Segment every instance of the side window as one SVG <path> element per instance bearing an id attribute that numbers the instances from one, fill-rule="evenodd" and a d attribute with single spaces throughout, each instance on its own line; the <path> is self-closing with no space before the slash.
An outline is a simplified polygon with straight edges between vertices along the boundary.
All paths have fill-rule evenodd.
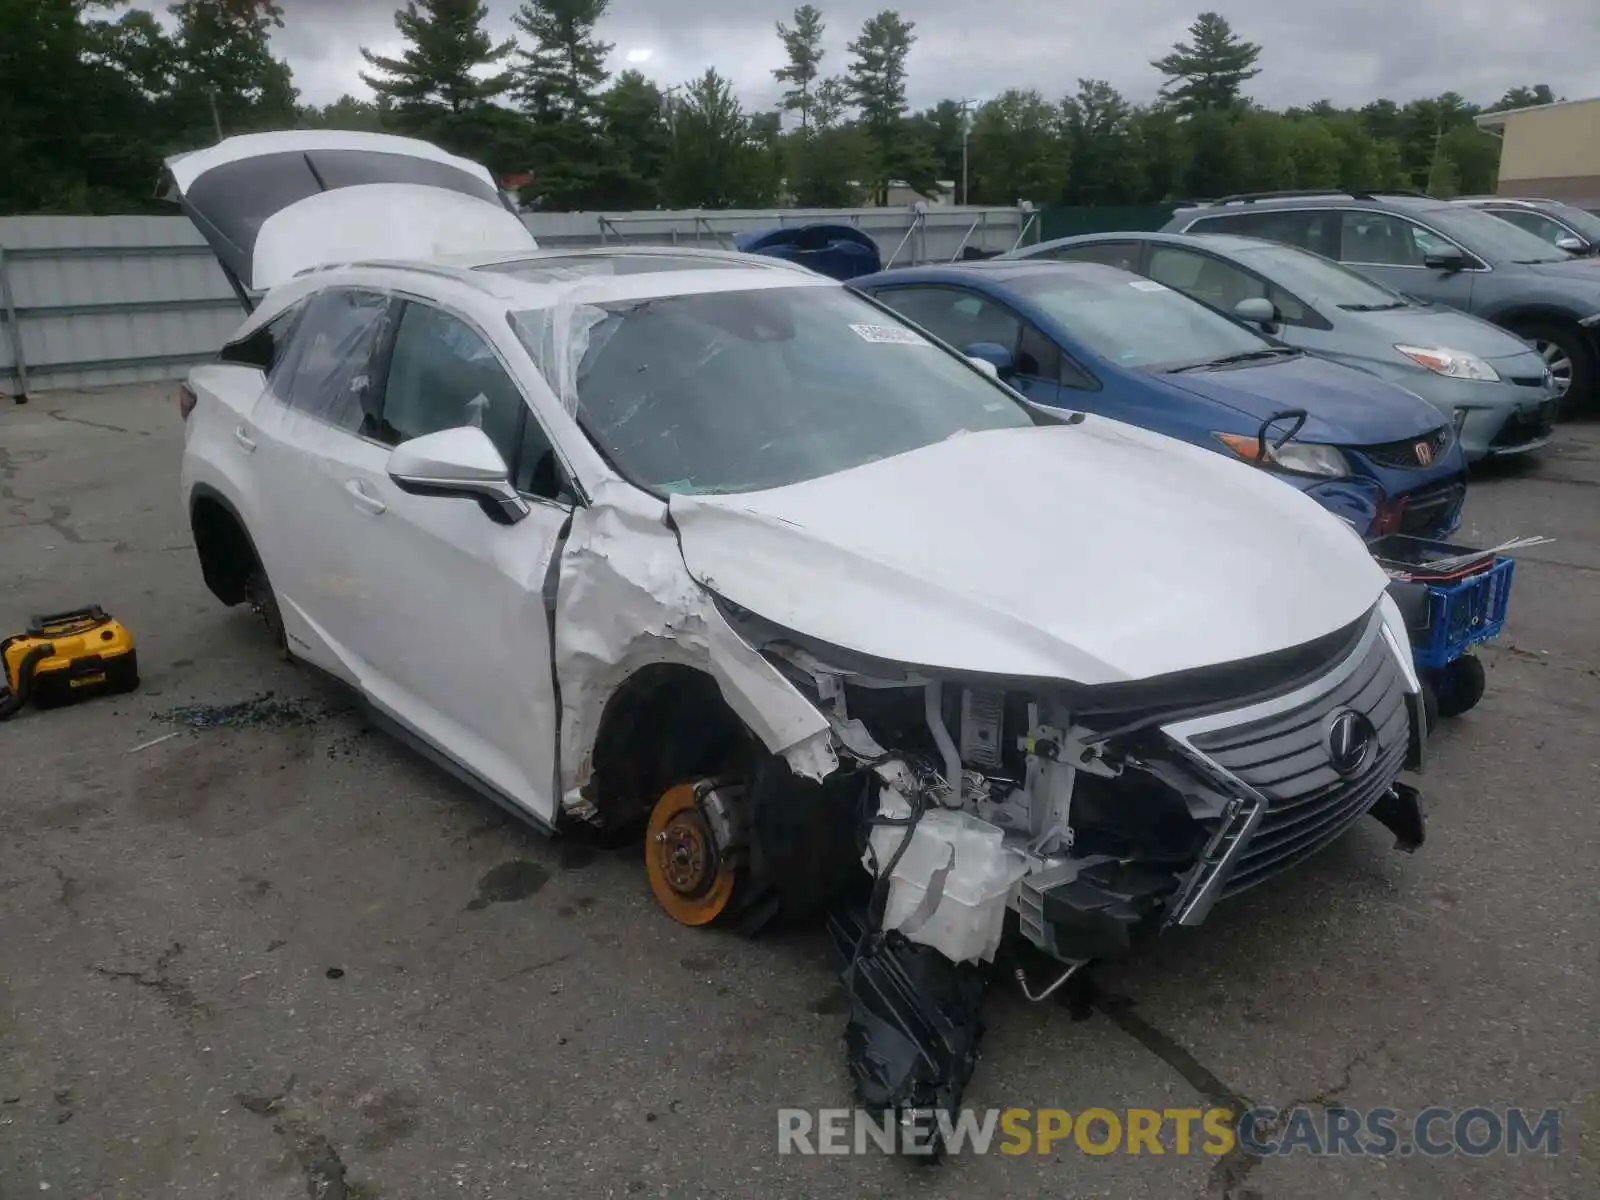
<path id="1" fill-rule="evenodd" d="M 1282 243 L 1321 252 L 1326 213 L 1320 210 L 1302 209 L 1270 209 L 1233 213 L 1205 218 L 1189 227 L 1192 233 L 1229 233 Z"/>
<path id="2" fill-rule="evenodd" d="M 486 341 L 463 321 L 442 310 L 426 304 L 407 301 L 400 319 L 387 372 L 376 438 L 391 445 L 447 429 L 470 425 L 483 429 L 508 465 L 517 463 L 527 402 Z"/>
<path id="3" fill-rule="evenodd" d="M 1053 252 L 1046 257 L 1067 261 L 1094 262 L 1137 273 L 1141 247 L 1139 243 L 1127 241 L 1101 242 L 1063 248 Z"/>
<path id="4" fill-rule="evenodd" d="M 1158 246 L 1152 249 L 1149 274 L 1154 279 L 1224 312 L 1230 312 L 1237 303 L 1246 298 L 1267 298 L 1268 287 L 1262 280 L 1223 260 L 1178 247 Z"/>
<path id="5" fill-rule="evenodd" d="M 256 329 L 248 335 L 224 346 L 218 356 L 219 362 L 257 368 L 269 374 L 285 359 L 296 324 L 306 307 L 307 301 L 302 299 Z"/>
<path id="6" fill-rule="evenodd" d="M 1389 214 L 1357 211 L 1348 211 L 1343 214 L 1339 260 L 1353 264 L 1423 267 L 1425 255 L 1454 244 L 1404 218 Z"/>
<path id="7" fill-rule="evenodd" d="M 1486 210 L 1498 217 L 1520 227 L 1553 245 L 1561 238 L 1571 236 L 1571 231 L 1557 222 L 1538 213 L 1527 210 L 1490 208 Z"/>
<path id="8" fill-rule="evenodd" d="M 879 292 L 876 298 L 960 351 L 977 342 L 994 342 L 1013 350 L 1018 346 L 1022 328 L 1020 319 L 1003 307 L 978 295 L 953 288 L 892 288 Z"/>
<path id="9" fill-rule="evenodd" d="M 1016 352 L 1017 370 L 1019 374 L 1045 380 L 1052 383 L 1059 382 L 1062 374 L 1062 356 L 1059 348 L 1040 331 L 1030 324 L 1023 322 Z"/>
<path id="10" fill-rule="evenodd" d="M 292 346 L 273 381 L 279 397 L 290 408 L 349 432 L 369 432 L 376 401 L 370 373 L 374 356 L 387 331 L 392 302 L 387 294 L 363 289 L 334 288 L 312 296 L 294 330 Z"/>
<path id="11" fill-rule="evenodd" d="M 530 411 L 524 421 L 519 452 L 513 462 L 513 484 L 520 492 L 548 499 L 571 503 L 575 499 L 566 481 L 566 476 L 552 443 L 542 424 Z"/>

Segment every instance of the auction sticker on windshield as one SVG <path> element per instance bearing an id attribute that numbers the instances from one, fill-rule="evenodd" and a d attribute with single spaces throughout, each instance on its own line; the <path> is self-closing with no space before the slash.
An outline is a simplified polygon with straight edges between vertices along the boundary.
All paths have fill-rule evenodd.
<path id="1" fill-rule="evenodd" d="M 889 344 L 927 346 L 932 344 L 913 330 L 893 326 L 866 324 L 851 324 L 850 328 L 865 341 L 876 344 Z"/>
<path id="2" fill-rule="evenodd" d="M 1169 290 L 1165 284 L 1152 280 L 1140 280 L 1130 281 L 1129 286 L 1137 290 L 1149 292 L 1164 291 Z"/>

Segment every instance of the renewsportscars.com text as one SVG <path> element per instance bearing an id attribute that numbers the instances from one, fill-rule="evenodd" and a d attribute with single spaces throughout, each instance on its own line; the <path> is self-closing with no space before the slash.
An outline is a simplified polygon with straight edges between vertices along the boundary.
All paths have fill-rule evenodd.
<path id="1" fill-rule="evenodd" d="M 1236 1151 L 1259 1157 L 1298 1154 L 1334 1156 L 1556 1155 L 1559 1151 L 1560 1110 L 1429 1107 L 1408 1116 L 1392 1108 L 1252 1108 L 1241 1113 L 1225 1108 L 1095 1108 L 1078 1111 L 1054 1108 L 962 1109 L 953 1115 L 939 1110 L 897 1115 L 858 1109 L 780 1109 L 778 1113 L 778 1153 L 812 1155 L 929 1154 L 938 1149 L 951 1154 L 1046 1155 L 1072 1150 L 1091 1156 L 1126 1154 L 1223 1156 Z"/>

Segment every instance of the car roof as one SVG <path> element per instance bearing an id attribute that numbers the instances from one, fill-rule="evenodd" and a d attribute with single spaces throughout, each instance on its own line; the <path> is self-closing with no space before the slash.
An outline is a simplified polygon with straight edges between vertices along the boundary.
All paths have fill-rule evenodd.
<path id="1" fill-rule="evenodd" d="M 840 286 L 837 282 L 793 263 L 771 257 L 730 251 L 658 246 L 605 246 L 509 252 L 477 252 L 449 255 L 427 260 L 369 260 L 313 267 L 296 276 L 295 283 L 336 272 L 352 271 L 390 273 L 416 281 L 421 277 L 458 286 L 505 303 L 508 308 L 542 308 L 580 289 L 585 301 L 602 303 L 614 299 L 788 286 Z"/>
<path id="2" fill-rule="evenodd" d="M 1147 241 L 1152 243 L 1182 246 L 1198 246 L 1226 253 L 1266 248 L 1282 248 L 1284 244 L 1270 240 L 1231 233 L 1202 233 L 1143 231 L 1107 232 L 1077 235 L 1038 243 L 1026 250 L 1031 256 L 1055 247 L 1124 241 Z"/>
<path id="3" fill-rule="evenodd" d="M 1063 273 L 1080 278 L 1093 278 L 1109 272 L 1119 276 L 1127 273 L 1103 264 L 1082 262 L 1064 262 L 1035 258 L 997 258 L 993 259 L 945 264 L 928 264 L 911 267 L 893 268 L 851 281 L 858 285 L 873 285 L 877 283 L 923 281 L 948 283 L 957 281 L 1001 284 L 1017 278 L 1044 273 Z"/>

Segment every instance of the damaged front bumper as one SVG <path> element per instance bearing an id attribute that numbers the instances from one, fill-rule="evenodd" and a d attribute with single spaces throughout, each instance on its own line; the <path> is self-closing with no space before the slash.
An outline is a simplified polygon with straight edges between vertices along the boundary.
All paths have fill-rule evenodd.
<path id="1" fill-rule="evenodd" d="M 916 795 L 922 774 L 880 760 L 879 823 L 869 836 L 866 862 L 879 884 L 864 916 L 835 916 L 831 924 L 851 1010 L 846 1036 L 852 1074 L 863 1104 L 899 1113 L 914 1127 L 926 1112 L 953 1111 L 975 1059 L 982 1018 L 973 994 L 998 948 L 994 903 L 1010 909 L 1023 939 L 1064 966 L 1055 984 L 1036 995 L 1016 971 L 1030 999 L 1043 999 L 1090 961 L 1117 957 L 1165 928 L 1199 925 L 1215 905 L 1306 861 L 1367 814 L 1388 827 L 1401 851 L 1417 850 L 1426 836 L 1422 798 L 1398 776 L 1423 764 L 1427 726 L 1405 643 L 1393 635 L 1387 608 L 1375 613 L 1335 662 L 1308 681 L 1253 701 L 1145 728 L 1132 740 L 1098 739 L 1082 727 L 1051 724 L 1030 708 L 1025 786 L 1001 798 L 978 771 L 962 764 L 960 785 Z M 1106 829 L 1122 814 L 1162 830 L 1119 847 Z M 976 743 L 964 725 L 957 734 L 933 728 L 932 741 L 947 761 Z M 992 860 L 992 844 L 1003 844 L 1016 873 L 1008 882 Z M 927 714 L 931 726 L 945 710 L 930 687 Z M 963 714 L 979 706 L 963 697 Z"/>

